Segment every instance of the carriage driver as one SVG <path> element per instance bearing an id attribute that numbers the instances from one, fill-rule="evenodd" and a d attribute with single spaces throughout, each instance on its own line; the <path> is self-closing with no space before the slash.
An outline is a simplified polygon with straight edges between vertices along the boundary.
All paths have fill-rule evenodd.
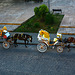
<path id="1" fill-rule="evenodd" d="M 62 34 L 61 33 L 57 33 L 57 38 L 61 43 L 62 39 Z"/>
<path id="2" fill-rule="evenodd" d="M 5 25 L 2 29 L 2 34 L 3 38 L 7 40 L 8 39 L 10 35 L 8 31 L 7 30 L 6 26 Z"/>
<path id="3" fill-rule="evenodd" d="M 50 34 L 45 30 L 41 29 L 39 32 L 38 36 L 38 40 L 41 41 L 43 40 L 49 47 L 50 38 Z"/>
<path id="4" fill-rule="evenodd" d="M 58 43 L 58 41 L 61 42 L 62 40 L 62 34 L 58 33 L 57 34 L 57 38 L 54 38 L 53 42 L 54 41 L 55 42 L 54 45 Z"/>
<path id="5" fill-rule="evenodd" d="M 5 25 L 2 29 L 2 38 L 4 36 L 7 31 L 7 29 Z"/>

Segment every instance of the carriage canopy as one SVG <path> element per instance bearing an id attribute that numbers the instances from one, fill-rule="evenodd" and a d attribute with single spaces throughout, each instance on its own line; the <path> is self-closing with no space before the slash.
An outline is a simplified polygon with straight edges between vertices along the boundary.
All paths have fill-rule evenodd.
<path id="1" fill-rule="evenodd" d="M 39 35 L 43 38 L 41 39 L 46 40 L 50 41 L 50 34 L 45 30 L 41 29 L 39 32 Z"/>

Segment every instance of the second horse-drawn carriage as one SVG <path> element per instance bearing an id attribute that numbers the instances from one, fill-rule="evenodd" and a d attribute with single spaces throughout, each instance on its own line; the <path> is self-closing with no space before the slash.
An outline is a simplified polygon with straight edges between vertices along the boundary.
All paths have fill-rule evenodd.
<path id="1" fill-rule="evenodd" d="M 1 38 L 3 42 L 2 43 L 3 48 L 7 49 L 10 48 L 11 44 L 12 45 L 16 46 L 14 47 L 18 46 L 17 43 L 18 45 L 17 40 L 23 40 L 25 45 L 25 47 L 27 47 L 26 44 L 29 44 L 27 43 L 32 42 L 32 36 L 31 36 L 27 34 L 20 33 L 12 34 L 12 35 L 8 32 L 6 27 L 5 26 L 1 29 L 3 30 L 0 30 L 0 40 Z"/>
<path id="2" fill-rule="evenodd" d="M 57 38 L 53 38 L 55 39 L 53 40 L 50 39 L 50 35 L 47 31 L 43 30 L 40 30 L 37 38 L 38 38 L 39 44 L 38 42 L 37 48 L 39 52 L 46 52 L 48 47 L 50 46 L 52 48 L 57 47 L 57 52 L 61 53 L 61 51 L 62 53 L 65 47 L 69 48 L 68 49 L 69 52 L 70 50 L 70 45 L 72 42 L 75 46 L 75 38 L 74 37 L 70 37 L 62 39 L 62 34 L 58 33 L 57 34 Z"/>

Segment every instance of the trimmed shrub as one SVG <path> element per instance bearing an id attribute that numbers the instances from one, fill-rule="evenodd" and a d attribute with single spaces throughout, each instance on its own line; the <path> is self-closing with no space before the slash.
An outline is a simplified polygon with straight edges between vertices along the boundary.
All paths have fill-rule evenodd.
<path id="1" fill-rule="evenodd" d="M 34 25 L 34 27 L 38 27 L 36 28 L 40 27 L 39 21 L 38 23 L 37 21 Z"/>
<path id="2" fill-rule="evenodd" d="M 40 17 L 39 8 L 37 7 L 34 8 L 35 15 L 36 17 Z"/>
<path id="3" fill-rule="evenodd" d="M 32 26 L 32 22 L 30 20 L 27 24 L 26 22 L 25 28 L 26 26 L 27 28 L 31 26 Z"/>
<path id="4" fill-rule="evenodd" d="M 44 20 L 46 15 L 47 12 L 48 14 L 49 10 L 45 4 L 44 4 L 38 7 L 36 7 L 34 8 L 35 16 L 39 17 L 41 20 Z"/>
<path id="5" fill-rule="evenodd" d="M 47 13 L 49 14 L 46 14 L 45 20 L 45 24 L 51 24 L 55 23 L 55 16 L 54 18 L 53 14 Z"/>

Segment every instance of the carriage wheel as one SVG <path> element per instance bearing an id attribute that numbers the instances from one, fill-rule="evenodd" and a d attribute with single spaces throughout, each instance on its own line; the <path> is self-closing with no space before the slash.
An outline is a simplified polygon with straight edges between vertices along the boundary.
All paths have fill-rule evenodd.
<path id="1" fill-rule="evenodd" d="M 4 41 L 2 45 L 3 45 L 3 48 L 8 49 L 10 48 L 10 46 L 9 42 L 5 41 Z"/>
<path id="2" fill-rule="evenodd" d="M 63 48 L 60 46 L 57 47 L 57 52 L 62 53 L 63 52 Z"/>
<path id="3" fill-rule="evenodd" d="M 40 52 L 46 52 L 47 50 L 47 45 L 44 43 L 39 43 L 37 46 L 37 50 Z"/>

